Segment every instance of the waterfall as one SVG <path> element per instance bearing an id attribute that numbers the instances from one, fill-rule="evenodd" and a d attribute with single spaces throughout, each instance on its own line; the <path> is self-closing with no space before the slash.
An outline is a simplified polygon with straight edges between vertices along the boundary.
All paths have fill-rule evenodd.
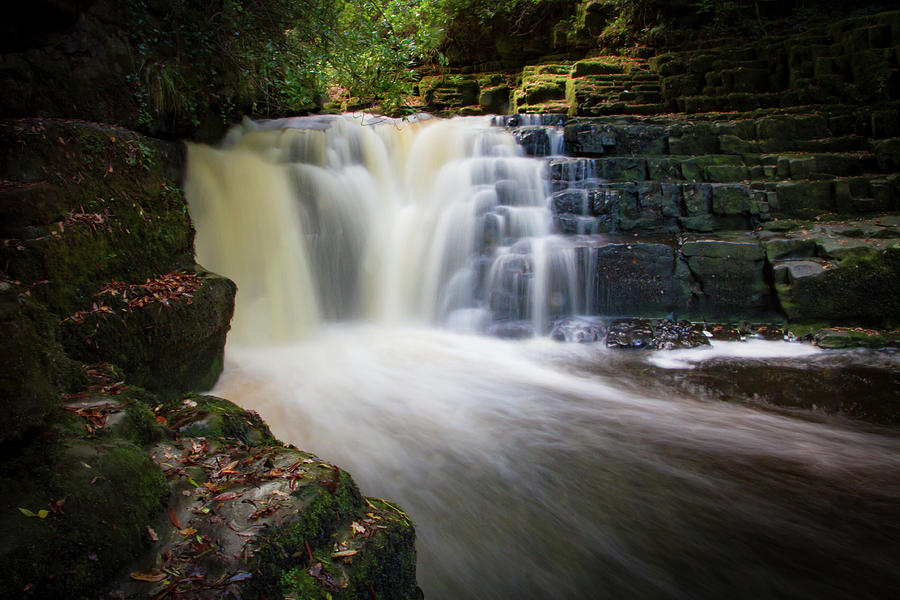
<path id="1" fill-rule="evenodd" d="M 294 118 L 256 124 L 248 121 L 231 131 L 219 150 L 191 144 L 188 154 L 187 196 L 197 231 L 197 253 L 200 263 L 235 280 L 239 289 L 233 337 L 241 343 L 300 340 L 324 321 L 416 322 L 476 333 L 511 320 L 525 322 L 536 333 L 546 333 L 550 320 L 576 308 L 574 250 L 552 239 L 545 161 L 525 156 L 513 135 L 484 118 L 399 120 L 358 115 Z M 553 143 L 559 147 L 561 138 L 557 130 Z"/>
<path id="2" fill-rule="evenodd" d="M 843 405 L 847 400 L 885 407 L 895 404 L 900 360 L 896 353 L 825 353 L 809 345 L 774 342 L 713 342 L 711 347 L 666 353 L 613 351 L 602 344 L 561 344 L 541 335 L 555 319 L 628 304 L 614 288 L 596 235 L 553 235 L 550 202 L 588 202 L 579 185 L 599 175 L 589 161 L 548 160 L 556 190 L 547 184 L 547 158 L 525 156 L 524 135 L 533 147 L 553 152 L 545 118 L 513 116 L 520 128 L 512 133 L 484 118 L 400 121 L 358 116 L 326 116 L 242 124 L 217 147 L 189 146 L 186 191 L 195 225 L 198 262 L 237 281 L 239 293 L 222 376 L 212 392 L 260 413 L 278 437 L 348 469 L 363 491 L 401 504 L 415 522 L 419 585 L 432 600 L 543 600 L 550 598 L 717 600 L 888 598 L 899 588 L 900 442 L 896 434 L 818 413 L 772 406 Z"/>

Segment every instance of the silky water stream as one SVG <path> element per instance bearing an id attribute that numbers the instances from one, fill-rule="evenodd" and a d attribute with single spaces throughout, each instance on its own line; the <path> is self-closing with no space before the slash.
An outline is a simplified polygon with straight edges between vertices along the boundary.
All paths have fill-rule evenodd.
<path id="1" fill-rule="evenodd" d="M 403 505 L 416 525 L 420 585 L 431 599 L 891 598 L 900 590 L 900 437 L 893 431 L 804 410 L 774 409 L 769 399 L 795 398 L 798 404 L 849 393 L 876 402 L 898 402 L 900 363 L 893 354 L 822 353 L 809 346 L 773 342 L 717 343 L 710 349 L 677 354 L 613 352 L 597 344 L 562 344 L 543 336 L 554 319 L 578 313 L 585 304 L 572 251 L 551 229 L 542 161 L 523 157 L 511 134 L 479 118 L 402 122 L 368 117 L 332 116 L 249 123 L 233 130 L 219 148 L 190 147 L 186 188 L 197 233 L 198 262 L 237 281 L 239 291 L 224 373 L 213 392 L 261 413 L 277 436 L 347 469 L 367 494 L 389 498 Z M 489 335 L 513 326 L 536 336 L 512 341 Z"/>

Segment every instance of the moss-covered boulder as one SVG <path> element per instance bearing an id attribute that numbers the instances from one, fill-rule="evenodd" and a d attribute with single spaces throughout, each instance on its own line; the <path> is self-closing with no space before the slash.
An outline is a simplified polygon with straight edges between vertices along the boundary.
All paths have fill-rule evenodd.
<path id="1" fill-rule="evenodd" d="M 57 338 L 56 320 L 22 288 L 0 279 L 0 362 L 4 366 L 0 372 L 0 406 L 5 417 L 0 425 L 0 443 L 5 443 L 20 437 L 29 429 L 40 425 L 57 403 L 61 393 L 68 391 L 84 381 L 79 365 L 65 355 Z"/>
<path id="2" fill-rule="evenodd" d="M 268 426 L 257 413 L 245 410 L 225 399 L 207 395 L 191 395 L 175 404 L 175 408 L 168 411 L 166 416 L 169 427 L 182 436 L 221 440 L 230 438 L 251 446 L 277 443 Z"/>
<path id="3" fill-rule="evenodd" d="M 163 508 L 168 491 L 163 475 L 144 450 L 124 440 L 113 438 L 98 439 L 69 433 L 63 427 L 46 432 L 41 442 L 5 448 L 0 471 L 0 567 L 5 575 L 0 581 L 0 593 L 4 598 L 77 599 L 94 598 L 116 571 L 150 544 L 147 529 Z M 77 430 L 81 424 L 73 423 L 68 428 Z M 81 418 L 73 415 L 65 418 L 77 421 Z"/>
<path id="4" fill-rule="evenodd" d="M 414 531 L 408 516 L 392 502 L 363 497 L 349 475 L 339 468 L 274 440 L 257 415 L 245 411 L 224 399 L 193 395 L 158 412 L 179 435 L 175 440 L 164 440 L 151 448 L 151 455 L 164 473 L 171 493 L 168 509 L 149 524 L 152 544 L 145 554 L 122 571 L 114 584 L 114 592 L 127 597 L 149 597 L 167 590 L 194 598 L 212 599 L 226 596 L 276 598 L 289 597 L 351 599 L 371 598 L 416 599 Z"/>
<path id="5" fill-rule="evenodd" d="M 5 242 L 0 251 L 8 276 L 32 288 L 33 295 L 61 317 L 91 306 L 90 296 L 104 283 L 112 279 L 136 282 L 178 266 L 192 265 L 193 235 L 185 201 L 177 184 L 183 155 L 177 146 L 148 138 L 120 128 L 77 121 L 26 119 L 0 122 L 0 177 L 8 182 L 0 191 L 0 211 L 6 220 Z"/>
<path id="6" fill-rule="evenodd" d="M 775 263 L 775 287 L 781 308 L 791 321 L 802 323 L 823 322 L 838 325 L 855 325 L 878 328 L 896 328 L 900 323 L 900 245 L 882 240 L 858 247 L 856 251 L 844 254 L 842 258 L 832 258 L 841 255 L 824 252 L 818 258 L 805 261 L 812 266 L 805 269 L 795 268 L 796 260 L 786 259 Z"/>
<path id="7" fill-rule="evenodd" d="M 122 368 L 129 383 L 149 389 L 165 399 L 193 390 L 210 389 L 221 372 L 225 340 L 234 308 L 235 284 L 229 280 L 203 271 L 164 274 L 137 286 L 112 281 L 98 291 L 91 309 L 74 313 L 62 321 L 61 326 L 64 346 L 70 355 L 86 362 L 110 362 Z"/>
<path id="8" fill-rule="evenodd" d="M 900 331 L 875 330 L 862 328 L 836 327 L 818 329 L 811 335 L 813 343 L 821 348 L 830 349 L 863 348 L 900 348 Z"/>

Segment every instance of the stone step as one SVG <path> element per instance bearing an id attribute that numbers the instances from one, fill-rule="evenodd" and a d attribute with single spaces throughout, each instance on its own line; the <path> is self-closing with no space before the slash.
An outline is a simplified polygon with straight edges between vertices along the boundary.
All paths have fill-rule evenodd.
<path id="1" fill-rule="evenodd" d="M 661 114 L 667 112 L 667 106 L 660 103 L 638 104 L 631 104 L 623 102 L 615 102 L 611 103 L 578 108 L 578 115 L 583 116 L 631 115 L 650 115 Z"/>

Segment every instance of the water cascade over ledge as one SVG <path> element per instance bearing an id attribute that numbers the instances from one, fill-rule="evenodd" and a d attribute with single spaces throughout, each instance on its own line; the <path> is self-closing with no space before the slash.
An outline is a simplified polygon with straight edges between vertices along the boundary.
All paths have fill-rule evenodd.
<path id="1" fill-rule="evenodd" d="M 895 355 L 827 354 L 805 346 L 771 342 L 721 343 L 689 355 L 617 353 L 595 344 L 559 344 L 539 335 L 521 341 L 496 338 L 512 325 L 542 335 L 560 317 L 582 314 L 591 303 L 585 263 L 563 237 L 552 235 L 544 161 L 524 156 L 513 135 L 481 118 L 403 122 L 368 117 L 331 116 L 243 124 L 217 148 L 190 146 L 186 189 L 197 233 L 198 262 L 237 281 L 239 292 L 224 372 L 213 392 L 261 413 L 278 436 L 346 468 L 366 493 L 390 498 L 404 506 L 417 527 L 420 583 L 428 599 L 665 598 L 885 598 L 900 586 L 900 440 L 895 433 L 802 411 L 772 410 L 766 394 L 820 396 L 855 393 L 892 398 L 900 365 Z"/>

